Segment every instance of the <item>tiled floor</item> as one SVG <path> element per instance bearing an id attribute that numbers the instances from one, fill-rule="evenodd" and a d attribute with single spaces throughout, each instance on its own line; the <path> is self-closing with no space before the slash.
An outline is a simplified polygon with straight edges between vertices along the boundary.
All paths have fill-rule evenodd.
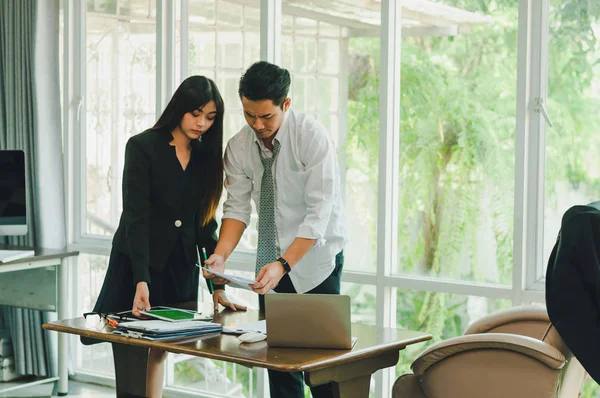
<path id="1" fill-rule="evenodd" d="M 116 394 L 113 388 L 87 383 L 80 382 L 73 380 L 69 380 L 69 391 L 68 398 L 114 398 Z M 54 398 L 56 393 L 55 383 L 48 383 L 35 386 L 18 389 L 4 393 L 0 393 L 0 398 L 39 398 Z M 4 383 L 0 383 L 0 389 L 2 389 Z"/>

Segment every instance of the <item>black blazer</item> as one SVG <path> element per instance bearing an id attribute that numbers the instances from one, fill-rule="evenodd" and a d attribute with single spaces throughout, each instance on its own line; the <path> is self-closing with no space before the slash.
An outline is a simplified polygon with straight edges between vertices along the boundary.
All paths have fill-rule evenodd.
<path id="1" fill-rule="evenodd" d="M 205 247 L 209 256 L 213 253 L 217 241 L 216 232 L 217 225 L 214 219 L 207 226 L 201 226 L 199 211 L 205 198 L 203 188 L 206 166 L 203 162 L 205 150 L 200 142 L 193 140 L 191 156 L 186 172 L 189 173 L 185 194 L 182 198 L 178 184 L 177 173 L 182 173 L 181 166 L 176 156 L 175 147 L 168 144 L 173 138 L 170 132 L 149 129 L 128 139 L 126 147 L 122 189 L 123 197 L 123 209 L 118 228 L 113 239 L 113 250 L 117 250 L 129 256 L 133 268 L 134 285 L 141 281 L 151 283 L 149 269 L 163 270 L 177 238 L 181 236 L 187 260 L 190 267 L 194 267 L 196 260 L 196 245 L 200 248 Z"/>
<path id="2" fill-rule="evenodd" d="M 600 384 L 600 320 L 600 211 L 592 204 L 585 206 L 575 206 L 566 211 L 562 218 L 561 229 L 556 243 L 550 256 L 546 273 L 546 304 L 549 317 L 564 341 L 589 374 Z"/>

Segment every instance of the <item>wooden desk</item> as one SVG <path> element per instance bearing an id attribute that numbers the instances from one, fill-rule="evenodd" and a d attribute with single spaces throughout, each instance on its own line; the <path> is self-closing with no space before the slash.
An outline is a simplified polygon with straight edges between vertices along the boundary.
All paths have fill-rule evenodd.
<path id="1" fill-rule="evenodd" d="M 370 376 L 377 370 L 393 366 L 398 362 L 399 352 L 408 345 L 430 340 L 432 336 L 425 333 L 357 324 L 352 324 L 352 335 L 358 338 L 353 350 L 335 350 L 269 347 L 265 341 L 251 344 L 241 344 L 236 336 L 222 334 L 203 337 L 179 344 L 174 343 L 154 342 L 115 335 L 109 332 L 113 329 L 108 326 L 101 330 L 88 327 L 83 317 L 46 323 L 44 329 L 79 335 L 84 344 L 92 344 L 103 341 L 112 343 L 115 365 L 117 396 L 132 395 L 145 396 L 147 355 L 149 347 L 156 347 L 168 351 L 235 363 L 250 367 L 259 367 L 286 372 L 297 371 L 305 371 L 305 382 L 310 386 L 323 384 L 330 381 L 334 383 L 334 390 L 338 397 L 369 397 Z M 262 318 L 258 311 L 236 312 L 225 310 L 215 316 L 214 320 L 223 324 L 234 324 L 252 322 Z"/>
<path id="2" fill-rule="evenodd" d="M 67 265 L 65 259 L 80 254 L 76 251 L 69 251 L 65 249 L 34 248 L 0 244 L 0 250 L 34 250 L 34 256 L 0 264 L 0 305 L 35 309 L 45 311 L 56 311 L 59 319 L 67 318 Z M 51 377 L 41 380 L 37 379 L 31 383 L 25 383 L 9 389 L 0 389 L 0 393 L 19 388 L 23 388 L 33 384 L 58 380 L 58 394 L 62 396 L 68 394 L 68 344 L 66 335 L 60 335 L 58 341 L 58 377 Z"/>

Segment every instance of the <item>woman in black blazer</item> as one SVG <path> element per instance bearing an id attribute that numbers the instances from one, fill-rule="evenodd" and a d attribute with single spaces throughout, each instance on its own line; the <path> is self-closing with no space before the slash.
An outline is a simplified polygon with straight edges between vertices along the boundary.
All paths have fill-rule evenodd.
<path id="1" fill-rule="evenodd" d="M 154 127 L 130 138 L 126 144 L 123 178 L 123 209 L 118 228 L 114 236 L 109 264 L 104 283 L 94 308 L 94 312 L 107 313 L 132 309 L 134 315 L 139 316 L 139 311 L 151 309 L 151 305 L 166 305 L 197 300 L 199 275 L 199 268 L 195 266 L 197 249 L 205 248 L 210 256 L 217 242 L 215 214 L 223 187 L 223 171 L 222 156 L 224 103 L 214 81 L 202 76 L 191 76 L 180 85 Z M 149 356 L 147 394 L 151 396 L 162 396 L 163 365 L 166 354 L 162 351 L 151 350 Z"/>

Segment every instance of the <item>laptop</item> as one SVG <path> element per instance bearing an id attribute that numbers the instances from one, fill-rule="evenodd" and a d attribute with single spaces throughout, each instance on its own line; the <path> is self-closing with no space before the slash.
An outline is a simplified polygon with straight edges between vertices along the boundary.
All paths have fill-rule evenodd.
<path id="1" fill-rule="evenodd" d="M 351 349 L 357 339 L 351 337 L 350 306 L 350 297 L 345 295 L 315 294 L 298 294 L 277 293 L 265 295 L 265 313 L 268 346 L 284 347 L 343 349 Z"/>

